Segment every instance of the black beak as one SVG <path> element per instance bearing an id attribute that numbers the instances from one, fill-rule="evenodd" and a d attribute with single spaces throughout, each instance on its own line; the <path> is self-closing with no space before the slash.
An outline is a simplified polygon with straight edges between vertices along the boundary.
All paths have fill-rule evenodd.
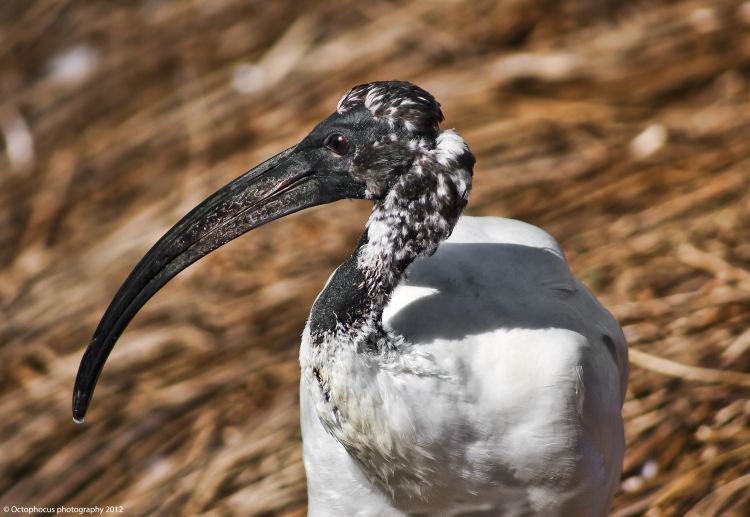
<path id="1" fill-rule="evenodd" d="M 306 208 L 345 198 L 363 198 L 363 187 L 356 184 L 348 175 L 329 171 L 317 171 L 306 162 L 295 146 L 270 159 L 239 177 L 215 193 L 191 211 L 162 237 L 140 261 L 119 289 L 103 316 L 81 361 L 75 383 L 72 403 L 73 419 L 79 423 L 83 421 L 99 376 L 110 353 L 119 337 L 140 308 L 163 286 L 178 273 L 214 250 L 245 233 L 266 223 Z"/>

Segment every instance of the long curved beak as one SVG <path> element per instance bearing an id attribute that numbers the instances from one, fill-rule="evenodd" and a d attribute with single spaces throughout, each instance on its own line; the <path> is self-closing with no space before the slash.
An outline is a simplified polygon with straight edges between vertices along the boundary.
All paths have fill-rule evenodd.
<path id="1" fill-rule="evenodd" d="M 327 171 L 315 171 L 301 159 L 292 147 L 252 169 L 216 192 L 191 211 L 164 235 L 139 262 L 117 292 L 103 316 L 81 361 L 75 383 L 72 404 L 73 418 L 78 423 L 82 423 L 98 379 L 106 361 L 117 340 L 136 313 L 156 292 L 181 271 L 207 254 L 243 234 L 266 223 L 305 208 L 330 202 L 347 197 L 362 197 L 353 184 Z"/>

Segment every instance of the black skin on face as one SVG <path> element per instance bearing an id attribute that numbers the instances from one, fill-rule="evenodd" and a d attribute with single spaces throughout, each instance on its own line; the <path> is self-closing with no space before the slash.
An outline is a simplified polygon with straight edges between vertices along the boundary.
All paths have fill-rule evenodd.
<path id="1" fill-rule="evenodd" d="M 429 147 L 433 147 L 437 133 L 437 122 L 443 118 L 438 103 L 428 118 L 420 111 L 420 117 L 412 116 L 412 123 L 419 122 L 418 131 L 409 131 L 401 124 L 389 124 L 385 119 L 374 116 L 364 105 L 360 104 L 342 113 L 334 113 L 317 125 L 299 145 L 297 149 L 312 152 L 308 160 L 322 169 L 341 171 L 346 170 L 353 179 L 364 184 L 368 193 L 367 198 L 374 200 L 382 199 L 400 176 L 410 168 L 415 157 L 415 152 L 408 147 L 411 140 L 420 139 Z M 341 135 L 347 139 L 349 144 L 347 152 L 342 155 L 331 150 L 327 144 L 335 135 Z M 407 107 L 403 107 L 400 111 L 407 111 Z M 413 107 L 408 106 L 410 114 Z"/>

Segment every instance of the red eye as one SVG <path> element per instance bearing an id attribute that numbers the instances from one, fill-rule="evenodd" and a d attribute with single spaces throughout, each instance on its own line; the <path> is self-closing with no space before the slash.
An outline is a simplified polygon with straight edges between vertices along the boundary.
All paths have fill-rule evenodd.
<path id="1" fill-rule="evenodd" d="M 338 134 L 332 134 L 327 137 L 324 143 L 326 147 L 335 153 L 342 156 L 348 152 L 350 146 L 349 141 L 344 135 Z"/>

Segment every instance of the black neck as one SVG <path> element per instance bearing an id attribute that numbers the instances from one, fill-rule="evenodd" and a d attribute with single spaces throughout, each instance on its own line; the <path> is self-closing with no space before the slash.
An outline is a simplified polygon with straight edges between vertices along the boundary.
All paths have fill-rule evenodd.
<path id="1" fill-rule="evenodd" d="M 341 331 L 347 332 L 352 329 L 370 326 L 372 331 L 377 333 L 381 331 L 382 313 L 405 270 L 417 256 L 379 263 L 375 272 L 372 265 L 363 264 L 360 257 L 363 249 L 368 243 L 368 233 L 366 229 L 353 253 L 334 273 L 312 308 L 309 325 L 314 344 L 320 342 L 327 335 L 334 335 Z"/>

